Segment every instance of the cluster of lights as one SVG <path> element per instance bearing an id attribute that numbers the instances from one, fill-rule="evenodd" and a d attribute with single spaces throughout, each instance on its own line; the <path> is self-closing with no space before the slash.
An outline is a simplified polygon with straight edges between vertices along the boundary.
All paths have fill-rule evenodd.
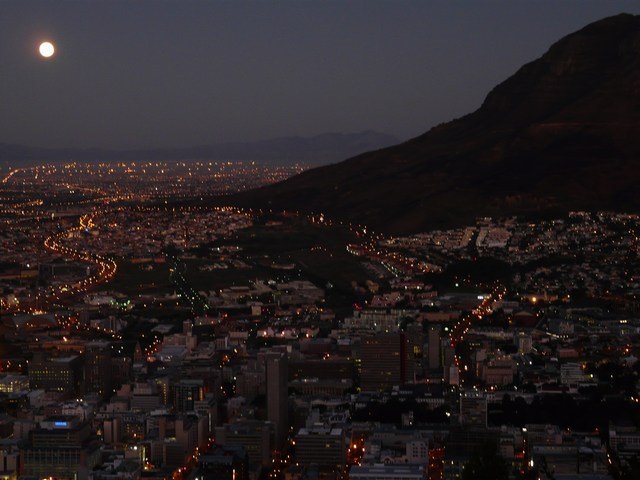
<path id="1" fill-rule="evenodd" d="M 54 235 L 47 237 L 44 242 L 44 245 L 47 250 L 60 254 L 72 259 L 91 263 L 98 267 L 98 272 L 75 283 L 59 285 L 50 293 L 50 300 L 57 301 L 64 296 L 85 292 L 98 284 L 106 282 L 113 278 L 117 270 L 117 264 L 111 259 L 99 255 L 70 248 L 65 246 L 61 243 L 63 239 L 77 232 L 85 230 L 94 226 L 92 216 L 85 215 L 80 218 L 80 225 Z"/>
<path id="2" fill-rule="evenodd" d="M 494 289 L 489 295 L 484 296 L 482 301 L 478 307 L 471 312 L 471 314 L 463 317 L 451 328 L 449 335 L 450 346 L 455 349 L 456 345 L 463 340 L 471 325 L 474 320 L 482 320 L 482 318 L 491 312 L 491 307 L 494 301 L 501 301 L 506 293 L 506 289 L 502 286 L 498 285 Z M 460 359 L 457 353 L 454 353 L 454 362 L 457 368 L 468 372 L 468 365 L 461 366 Z M 460 382 L 463 383 L 464 381 L 461 377 Z"/>

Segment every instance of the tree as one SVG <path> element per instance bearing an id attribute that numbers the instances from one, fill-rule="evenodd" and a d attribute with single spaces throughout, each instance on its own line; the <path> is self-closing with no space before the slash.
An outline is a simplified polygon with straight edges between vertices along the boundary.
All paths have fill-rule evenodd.
<path id="1" fill-rule="evenodd" d="M 486 443 L 476 451 L 465 465 L 463 471 L 462 480 L 509 480 L 509 472 L 507 463 L 498 453 L 496 444 L 492 443 Z"/>

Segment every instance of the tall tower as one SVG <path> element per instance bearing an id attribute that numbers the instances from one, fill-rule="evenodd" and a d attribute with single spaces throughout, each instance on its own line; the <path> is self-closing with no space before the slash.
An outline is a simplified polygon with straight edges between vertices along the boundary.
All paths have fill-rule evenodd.
<path id="1" fill-rule="evenodd" d="M 414 365 L 410 353 L 410 343 L 403 332 L 384 332 L 364 338 L 362 342 L 361 355 L 362 364 L 361 371 L 361 386 L 363 390 L 382 390 L 397 385 L 401 385 L 413 381 L 414 373 Z"/>
<path id="2" fill-rule="evenodd" d="M 112 379 L 113 375 L 111 346 L 110 342 L 104 341 L 93 341 L 86 344 L 84 372 L 85 388 L 85 392 L 96 392 L 103 398 L 108 398 L 112 393 Z"/>
<path id="3" fill-rule="evenodd" d="M 276 448 L 280 448 L 284 445 L 289 427 L 288 420 L 288 369 L 287 354 L 284 352 L 277 351 L 267 353 L 265 361 L 266 367 L 267 418 L 275 425 L 275 442 Z"/>
<path id="4" fill-rule="evenodd" d="M 406 329 L 406 334 L 409 346 L 409 357 L 414 366 L 414 373 L 421 375 L 424 373 L 424 343 L 425 337 L 422 324 L 418 323 L 409 324 Z"/>
<path id="5" fill-rule="evenodd" d="M 428 368 L 431 370 L 436 370 L 440 368 L 440 325 L 430 325 L 428 331 Z"/>

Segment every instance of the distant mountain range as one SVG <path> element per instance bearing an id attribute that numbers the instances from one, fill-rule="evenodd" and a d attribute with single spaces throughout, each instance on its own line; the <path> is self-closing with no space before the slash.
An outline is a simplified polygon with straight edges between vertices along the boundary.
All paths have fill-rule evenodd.
<path id="1" fill-rule="evenodd" d="M 240 142 L 224 143 L 186 148 L 173 148 L 126 150 L 61 148 L 51 149 L 0 143 L 0 162 L 13 165 L 69 161 L 91 162 L 100 161 L 161 161 L 190 160 L 251 161 L 273 164 L 297 164 L 320 165 L 334 163 L 366 151 L 396 144 L 399 140 L 394 136 L 373 131 L 366 131 L 358 133 L 328 133 L 310 137 L 287 137 L 251 142 Z"/>
<path id="2" fill-rule="evenodd" d="M 640 206 L 640 17 L 622 14 L 595 22 L 555 43 L 542 57 L 524 66 L 489 93 L 480 108 L 473 113 L 434 128 L 419 137 L 395 146 L 363 154 L 337 164 L 310 170 L 282 182 L 238 195 L 233 199 L 240 205 L 265 206 L 321 212 L 369 225 L 386 232 L 413 232 L 436 227 L 465 224 L 480 215 L 549 214 L 574 209 L 615 209 L 637 212 Z"/>

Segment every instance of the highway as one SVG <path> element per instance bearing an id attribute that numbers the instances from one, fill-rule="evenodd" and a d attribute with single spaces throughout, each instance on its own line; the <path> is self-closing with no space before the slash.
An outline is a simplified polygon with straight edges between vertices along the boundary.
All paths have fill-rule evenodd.
<path id="1" fill-rule="evenodd" d="M 506 292 L 506 288 L 501 285 L 497 285 L 490 294 L 485 296 L 480 304 L 470 313 L 462 317 L 451 329 L 449 336 L 450 344 L 455 350 L 459 343 L 463 341 L 464 337 L 473 323 L 482 320 L 483 317 L 490 313 L 493 302 L 502 300 Z M 461 358 L 458 352 L 454 352 L 454 361 L 460 372 L 460 384 L 462 385 L 464 381 L 465 373 L 470 370 L 468 359 L 465 360 Z"/>
<path id="2" fill-rule="evenodd" d="M 26 304 L 2 305 L 3 313 L 23 312 L 28 313 L 45 313 L 50 306 L 62 300 L 87 291 L 110 280 L 115 274 L 118 266 L 114 260 L 85 251 L 69 248 L 63 244 L 64 239 L 78 232 L 95 227 L 93 215 L 88 214 L 80 217 L 78 226 L 63 231 L 49 236 L 44 241 L 43 245 L 46 250 L 60 255 L 69 260 L 85 262 L 97 268 L 96 272 L 76 282 L 58 285 L 36 295 L 34 299 Z"/>

